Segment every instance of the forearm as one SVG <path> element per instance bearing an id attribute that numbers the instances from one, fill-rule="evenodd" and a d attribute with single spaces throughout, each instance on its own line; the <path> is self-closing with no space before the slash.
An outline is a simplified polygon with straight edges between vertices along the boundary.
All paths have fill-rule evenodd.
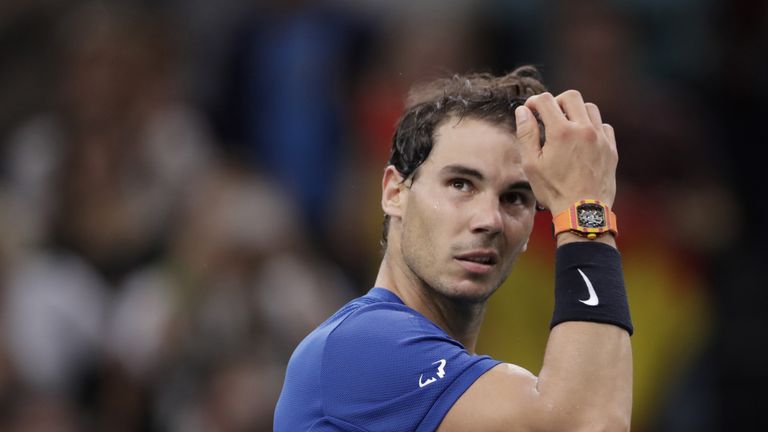
<path id="1" fill-rule="evenodd" d="M 545 406 L 554 406 L 571 427 L 577 422 L 591 427 L 609 425 L 608 430 L 623 429 L 622 425 L 628 424 L 631 413 L 632 389 L 632 363 L 630 337 L 626 329 L 613 325 L 593 322 L 569 321 L 555 326 L 550 335 L 542 369 L 539 375 L 537 389 Z M 590 242 L 581 237 L 567 233 L 558 236 L 558 247 L 574 242 Z M 615 247 L 615 239 L 610 235 L 605 235 L 594 241 Z"/>
<path id="2" fill-rule="evenodd" d="M 544 360 L 544 364 L 538 378 L 537 389 L 540 396 L 540 407 L 554 410 L 549 417 L 553 422 L 562 422 L 570 430 L 578 425 L 589 430 L 623 430 L 628 428 L 632 402 L 632 363 L 630 338 L 626 330 L 609 324 L 582 322 L 567 322 L 556 326 L 551 333 Z"/>

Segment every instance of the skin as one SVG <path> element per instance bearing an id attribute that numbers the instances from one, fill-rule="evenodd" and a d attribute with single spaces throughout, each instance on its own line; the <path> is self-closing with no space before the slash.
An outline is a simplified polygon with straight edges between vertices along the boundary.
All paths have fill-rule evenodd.
<path id="1" fill-rule="evenodd" d="M 532 97 L 516 111 L 518 134 L 484 121 L 470 118 L 448 120 L 437 129 L 434 148 L 413 178 L 404 182 L 395 168 L 388 166 L 383 175 L 382 207 L 390 217 L 389 243 L 375 285 L 392 290 L 409 306 L 425 315 L 473 353 L 488 298 L 507 277 L 516 258 L 524 251 L 532 228 L 536 199 L 556 215 L 580 199 L 598 199 L 612 206 L 615 195 L 615 172 L 618 159 L 613 129 L 602 121 L 597 105 L 584 102 L 579 92 L 571 90 L 556 97 L 546 93 Z M 628 430 L 631 411 L 632 368 L 629 334 L 617 326 L 584 322 L 565 322 L 552 329 L 539 376 L 512 364 L 499 364 L 477 380 L 454 405 L 441 423 L 440 431 L 489 431 L 528 430 L 579 431 Z M 548 133 L 544 147 L 539 146 L 539 132 L 532 112 L 539 114 Z M 556 245 L 588 240 L 566 232 L 558 236 Z M 488 266 L 467 262 L 467 257 L 474 255 L 490 256 L 493 260 Z M 614 237 L 606 235 L 594 240 L 616 247 Z"/>

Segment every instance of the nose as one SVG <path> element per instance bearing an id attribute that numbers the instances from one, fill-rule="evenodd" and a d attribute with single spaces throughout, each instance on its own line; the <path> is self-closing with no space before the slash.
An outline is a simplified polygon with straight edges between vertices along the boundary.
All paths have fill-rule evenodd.
<path id="1" fill-rule="evenodd" d="M 471 222 L 470 228 L 473 233 L 496 234 L 501 232 L 503 225 L 502 210 L 499 202 L 498 197 L 485 198 L 487 199 L 478 200 Z"/>

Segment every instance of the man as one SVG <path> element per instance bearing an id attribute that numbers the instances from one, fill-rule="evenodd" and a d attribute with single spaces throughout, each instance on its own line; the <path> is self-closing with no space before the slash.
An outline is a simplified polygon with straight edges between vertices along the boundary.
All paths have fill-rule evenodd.
<path id="1" fill-rule="evenodd" d="M 615 215 L 609 210 L 614 200 L 617 154 L 613 128 L 603 123 L 598 108 L 572 89 L 556 97 L 544 91 L 534 68 L 522 67 L 505 76 L 472 75 L 437 81 L 413 92 L 394 137 L 392 155 L 383 175 L 382 207 L 385 213 L 384 255 L 376 283 L 366 296 L 351 301 L 309 335 L 297 348 L 290 361 L 274 421 L 275 431 L 505 431 L 512 430 L 591 431 L 628 430 L 631 408 L 631 325 L 615 238 Z M 488 297 L 505 281 L 517 256 L 525 251 L 538 204 L 552 211 L 557 241 L 556 302 L 544 363 L 538 377 L 522 368 L 473 354 Z"/>

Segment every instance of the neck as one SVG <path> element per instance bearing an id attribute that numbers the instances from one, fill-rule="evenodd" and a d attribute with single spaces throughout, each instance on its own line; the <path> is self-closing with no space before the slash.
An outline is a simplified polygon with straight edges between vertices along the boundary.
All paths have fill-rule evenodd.
<path id="1" fill-rule="evenodd" d="M 403 261 L 387 251 L 382 261 L 375 285 L 390 290 L 400 297 L 406 305 L 422 314 L 442 329 L 453 338 L 458 341 L 469 351 L 474 353 L 486 306 L 486 302 L 476 303 L 470 303 L 457 299 L 446 297 L 427 285 L 413 273 Z"/>

